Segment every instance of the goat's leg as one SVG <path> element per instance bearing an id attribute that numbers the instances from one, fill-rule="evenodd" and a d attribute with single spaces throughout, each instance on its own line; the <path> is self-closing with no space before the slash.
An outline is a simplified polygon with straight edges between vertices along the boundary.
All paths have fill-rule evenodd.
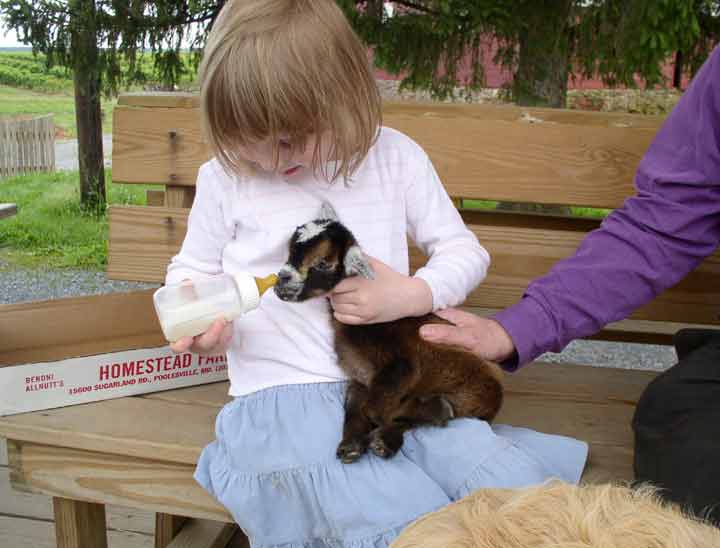
<path id="1" fill-rule="evenodd" d="M 465 383 L 457 390 L 449 392 L 446 396 L 457 417 L 470 417 L 477 418 L 491 422 L 501 408 L 503 399 L 503 388 L 501 383 L 495 376 L 478 370 L 476 375 L 466 379 Z"/>
<path id="2" fill-rule="evenodd" d="M 451 403 L 446 397 L 439 395 L 432 395 L 434 396 L 418 397 L 407 400 L 397 413 L 393 418 L 393 422 L 407 425 L 408 428 L 414 428 L 418 426 L 429 425 L 445 427 L 448 421 L 455 417 L 455 412 Z"/>
<path id="3" fill-rule="evenodd" d="M 402 446 L 404 434 L 408 430 L 425 425 L 445 426 L 449 420 L 455 416 L 452 406 L 446 398 L 437 395 L 426 398 L 413 398 L 406 400 L 396 412 L 391 422 L 376 429 L 371 433 L 370 448 L 376 455 L 386 458 L 393 456 Z"/>
<path id="4" fill-rule="evenodd" d="M 365 413 L 376 426 L 389 425 L 397 411 L 401 407 L 419 378 L 418 372 L 411 362 L 401 359 L 394 359 L 377 372 L 370 383 L 368 396 L 365 406 Z"/>
<path id="5" fill-rule="evenodd" d="M 365 413 L 377 427 L 371 434 L 370 448 L 376 455 L 386 458 L 393 456 L 402 447 L 404 431 L 408 428 L 393 422 L 392 418 L 397 414 L 398 409 L 403 407 L 404 403 L 419 377 L 417 369 L 412 363 L 401 359 L 397 359 L 384 366 L 374 377 L 371 384 L 368 399 L 365 405 Z"/>
<path id="6" fill-rule="evenodd" d="M 369 394 L 368 388 L 353 379 L 348 385 L 345 402 L 345 415 L 343 429 L 343 438 L 336 451 L 337 457 L 345 463 L 351 463 L 359 459 L 366 451 L 369 444 L 369 435 L 374 426 L 363 411 Z"/>

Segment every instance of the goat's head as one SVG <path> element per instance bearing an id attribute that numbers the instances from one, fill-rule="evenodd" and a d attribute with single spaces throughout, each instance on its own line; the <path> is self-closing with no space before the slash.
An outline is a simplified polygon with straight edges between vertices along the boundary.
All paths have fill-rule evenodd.
<path id="1" fill-rule="evenodd" d="M 348 277 L 358 275 L 371 279 L 374 273 L 351 231 L 340 222 L 334 208 L 325 201 L 317 218 L 297 228 L 290 239 L 288 260 L 278 273 L 279 280 L 274 290 L 279 298 L 286 301 L 302 301 L 328 293 L 341 281 Z"/>

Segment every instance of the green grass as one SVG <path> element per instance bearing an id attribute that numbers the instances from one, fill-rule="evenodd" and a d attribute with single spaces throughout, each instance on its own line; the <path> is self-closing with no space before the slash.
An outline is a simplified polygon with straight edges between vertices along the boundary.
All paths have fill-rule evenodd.
<path id="1" fill-rule="evenodd" d="M 17 203 L 18 215 L 0 221 L 0 254 L 13 265 L 29 267 L 75 267 L 101 269 L 107 264 L 108 221 L 104 212 L 98 213 L 85 211 L 80 207 L 78 171 L 26 175 L 0 180 L 0 202 Z M 151 185 L 119 185 L 111 183 L 111 172 L 107 169 L 106 176 L 108 199 L 109 204 L 123 204 L 146 205 L 146 190 L 159 187 Z"/>
<path id="2" fill-rule="evenodd" d="M 571 214 L 577 217 L 599 219 L 605 218 L 612 210 L 595 208 L 581 207 L 570 207 Z M 463 202 L 463 208 L 470 210 L 495 210 L 499 202 L 487 200 L 475 200 L 465 199 Z"/>
<path id="3" fill-rule="evenodd" d="M 470 210 L 491 210 L 495 209 L 498 203 L 497 201 L 464 199 L 462 201 L 462 208 Z"/>
<path id="4" fill-rule="evenodd" d="M 12 117 L 16 116 L 29 117 L 51 113 L 54 115 L 54 123 L 59 130 L 58 138 L 76 138 L 76 128 L 72 73 L 61 67 L 54 67 L 48 70 L 45 66 L 45 59 L 43 55 L 34 56 L 31 52 L 0 51 L 0 117 Z M 112 115 L 117 99 L 102 99 L 103 133 L 112 133 Z M 189 54 L 183 54 L 186 62 L 187 70 L 180 83 L 182 89 L 192 88 L 196 79 L 196 73 L 191 66 Z M 148 85 L 159 80 L 154 71 L 152 59 L 146 55 L 141 60 L 142 71 L 146 76 Z M 127 88 L 127 92 L 141 90 L 142 86 L 137 85 Z"/>
<path id="5" fill-rule="evenodd" d="M 57 138 L 76 138 L 76 127 L 74 98 L 72 94 L 56 93 L 52 94 L 38 93 L 28 90 L 0 85 L 0 118 L 7 117 L 29 117 L 52 114 L 54 123 L 59 130 Z M 102 101 L 103 133 L 112 133 L 112 113 L 117 101 L 116 99 Z"/>
<path id="6" fill-rule="evenodd" d="M 591 208 L 585 207 L 571 207 L 571 210 L 574 216 L 582 217 L 598 219 L 603 219 L 613 211 L 610 209 Z"/>

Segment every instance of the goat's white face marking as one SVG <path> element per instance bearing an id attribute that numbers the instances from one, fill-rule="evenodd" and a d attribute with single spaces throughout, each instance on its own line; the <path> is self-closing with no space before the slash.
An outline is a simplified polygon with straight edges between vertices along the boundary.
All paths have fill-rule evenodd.
<path id="1" fill-rule="evenodd" d="M 298 235 L 297 242 L 300 243 L 305 242 L 317 236 L 323 232 L 332 221 L 330 220 L 326 220 L 324 221 L 314 221 L 307 223 L 298 229 L 297 233 Z"/>
<path id="2" fill-rule="evenodd" d="M 279 270 L 278 275 L 282 282 L 282 299 L 291 301 L 296 300 L 303 290 L 304 280 L 299 271 L 291 265 L 286 264 Z M 279 287 L 276 286 L 276 294 Z"/>

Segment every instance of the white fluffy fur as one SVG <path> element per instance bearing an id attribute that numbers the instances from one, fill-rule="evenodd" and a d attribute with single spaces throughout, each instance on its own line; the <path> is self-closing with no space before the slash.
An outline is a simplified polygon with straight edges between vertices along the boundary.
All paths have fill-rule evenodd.
<path id="1" fill-rule="evenodd" d="M 720 547 L 720 529 L 686 516 L 675 506 L 661 502 L 655 490 L 646 486 L 635 490 L 610 484 L 577 486 L 556 482 L 551 482 L 542 486 L 522 489 L 482 489 L 458 502 L 418 520 L 407 528 L 392 544 L 391 548 L 697 548 Z"/>
<path id="2" fill-rule="evenodd" d="M 302 227 L 298 231 L 298 237 L 297 242 L 300 243 L 307 241 L 317 236 L 323 232 L 327 227 L 331 221 L 328 220 L 326 221 L 315 221 L 307 223 Z"/>

